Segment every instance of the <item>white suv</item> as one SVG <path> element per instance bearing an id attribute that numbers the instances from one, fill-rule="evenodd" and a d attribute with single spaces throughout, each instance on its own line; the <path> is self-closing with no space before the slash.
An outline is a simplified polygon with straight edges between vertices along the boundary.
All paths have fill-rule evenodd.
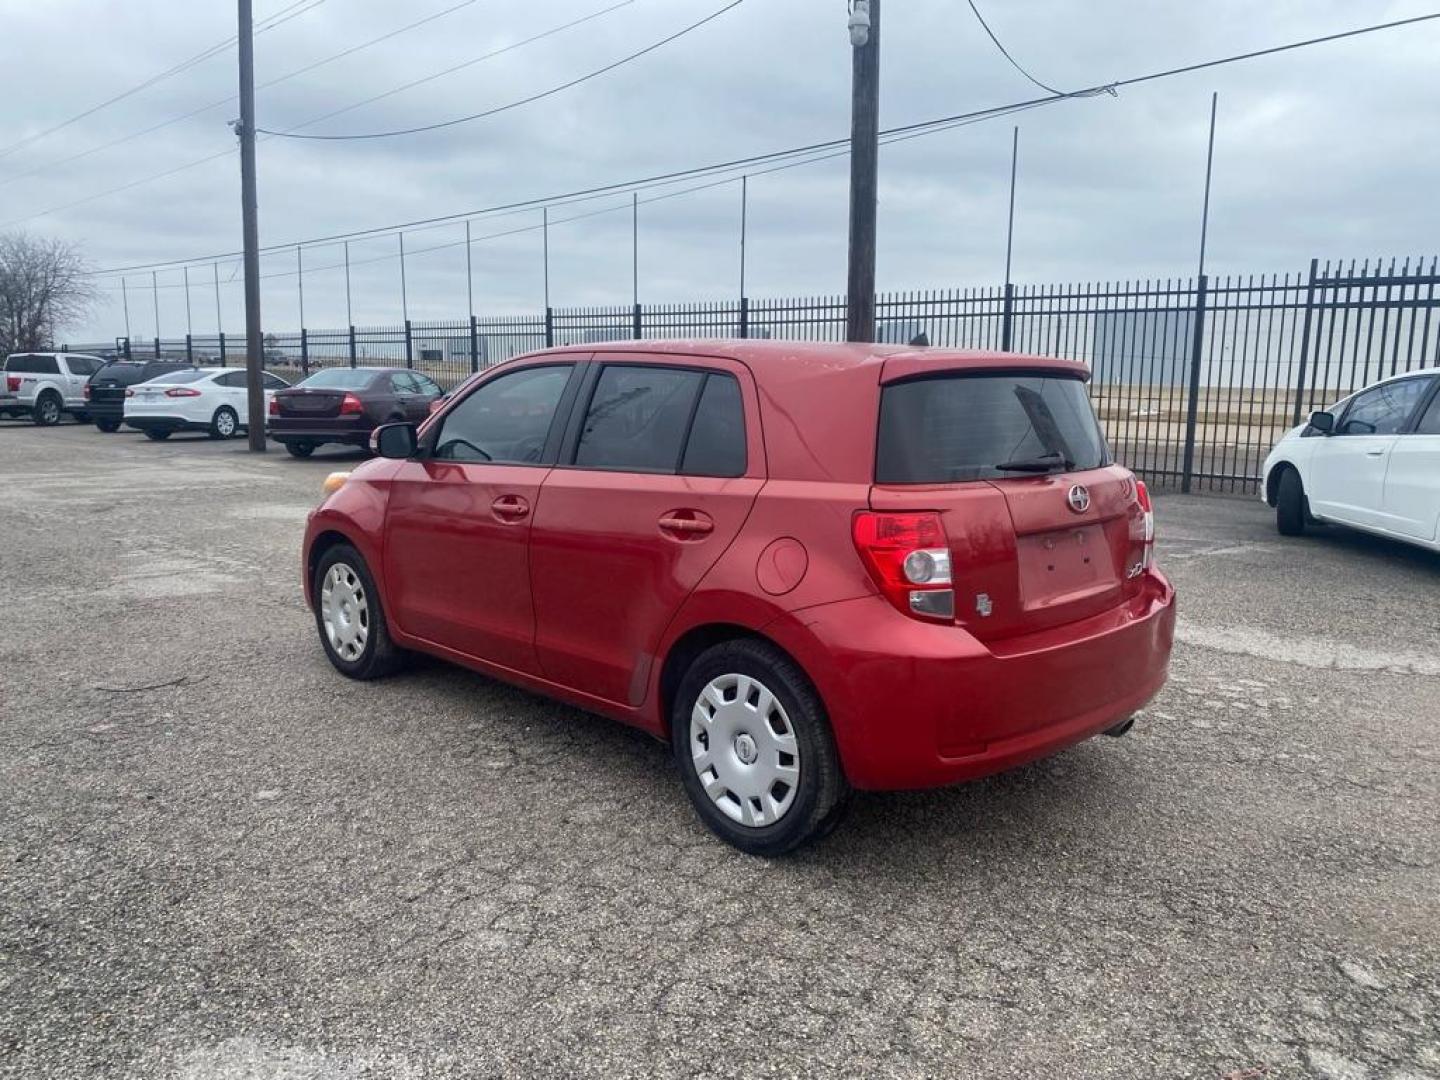
<path id="1" fill-rule="evenodd" d="M 1353 527 L 1440 551 L 1440 370 L 1426 369 L 1387 378 L 1312 416 L 1309 422 L 1286 433 L 1265 461 L 1262 497 L 1277 510 L 1277 528 L 1284 535 L 1299 535 L 1310 521 L 1324 521 Z"/>
<path id="2" fill-rule="evenodd" d="M 46 426 L 57 424 L 66 412 L 81 422 L 88 422 L 84 389 L 89 378 L 105 364 L 100 358 L 84 354 L 45 352 L 12 354 L 5 359 L 3 395 L 0 399 L 0 409 L 7 413 L 32 416 L 36 424 Z"/>

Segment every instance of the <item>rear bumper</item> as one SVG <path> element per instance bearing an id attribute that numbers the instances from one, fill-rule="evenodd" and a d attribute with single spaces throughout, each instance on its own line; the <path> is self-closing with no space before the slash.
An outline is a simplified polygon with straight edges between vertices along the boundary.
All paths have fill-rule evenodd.
<path id="1" fill-rule="evenodd" d="M 126 415 L 123 421 L 125 426 L 141 431 L 207 431 L 209 426 L 207 423 L 183 417 L 170 415 Z"/>
<path id="2" fill-rule="evenodd" d="M 292 418 L 272 417 L 267 424 L 267 436 L 278 442 L 338 443 L 368 448 L 370 435 L 374 425 L 368 418 L 337 420 L 309 420 Z"/>
<path id="3" fill-rule="evenodd" d="M 1112 612 L 1035 634 L 984 645 L 958 627 L 923 623 L 900 614 L 881 597 L 865 597 L 798 612 L 767 630 L 806 667 L 827 705 L 848 779 L 858 788 L 886 790 L 941 786 L 998 772 L 1053 753 L 1113 727 L 1142 707 L 1164 684 L 1174 637 L 1175 595 L 1168 581 L 1158 573 L 1147 574 L 1143 593 Z"/>
<path id="4" fill-rule="evenodd" d="M 17 413 L 29 412 L 30 405 L 22 405 L 18 397 L 12 394 L 0 393 L 0 414 Z M 4 382 L 1 378 L 0 382 Z"/>

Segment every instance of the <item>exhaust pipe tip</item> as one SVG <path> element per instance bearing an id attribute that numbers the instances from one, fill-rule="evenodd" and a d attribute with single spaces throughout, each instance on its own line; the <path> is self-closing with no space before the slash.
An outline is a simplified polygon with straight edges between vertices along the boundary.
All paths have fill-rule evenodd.
<path id="1" fill-rule="evenodd" d="M 1117 738 L 1122 737 L 1129 733 L 1134 726 L 1136 719 L 1132 716 L 1104 732 L 1106 736 Z"/>

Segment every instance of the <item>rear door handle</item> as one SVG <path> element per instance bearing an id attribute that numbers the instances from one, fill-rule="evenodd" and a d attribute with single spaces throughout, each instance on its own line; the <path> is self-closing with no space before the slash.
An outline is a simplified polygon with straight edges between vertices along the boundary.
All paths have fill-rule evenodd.
<path id="1" fill-rule="evenodd" d="M 1383 449 L 1366 450 L 1366 455 L 1372 457 L 1383 457 L 1387 450 Z"/>
<path id="2" fill-rule="evenodd" d="M 708 516 L 698 511 L 685 509 L 672 511 L 662 516 L 658 523 L 662 532 L 676 539 L 700 539 L 714 531 L 714 523 Z"/>
<path id="3" fill-rule="evenodd" d="M 510 494 L 500 496 L 493 500 L 491 505 L 492 513 L 497 519 L 505 523 L 516 523 L 526 518 L 531 510 L 527 500 L 517 495 Z"/>

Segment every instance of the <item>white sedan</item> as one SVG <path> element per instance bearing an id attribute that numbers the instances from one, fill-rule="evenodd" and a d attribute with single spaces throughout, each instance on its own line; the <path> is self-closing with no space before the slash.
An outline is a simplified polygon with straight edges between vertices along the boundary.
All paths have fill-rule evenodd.
<path id="1" fill-rule="evenodd" d="M 202 431 L 217 439 L 229 438 L 246 429 L 247 402 L 246 373 L 243 368 L 198 368 L 167 373 L 127 389 L 124 404 L 124 423 L 157 441 L 167 439 L 176 431 Z M 288 387 L 288 383 L 269 372 L 261 372 L 266 410 L 275 391 Z"/>
<path id="2" fill-rule="evenodd" d="M 1440 369 L 1427 369 L 1390 377 L 1345 399 L 1284 435 L 1265 461 L 1261 496 L 1277 511 L 1277 527 L 1283 535 L 1300 535 L 1311 520 L 1353 527 L 1440 551 Z"/>

